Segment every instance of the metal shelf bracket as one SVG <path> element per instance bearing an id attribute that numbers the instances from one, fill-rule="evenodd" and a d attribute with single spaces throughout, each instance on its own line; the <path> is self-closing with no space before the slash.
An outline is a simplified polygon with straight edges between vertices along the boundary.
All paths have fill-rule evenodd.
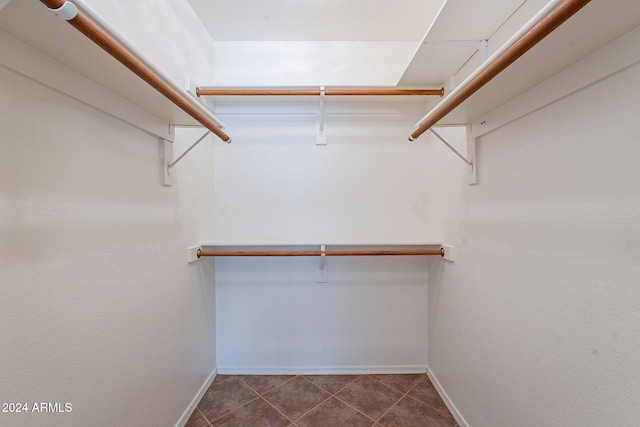
<path id="1" fill-rule="evenodd" d="M 197 145 L 209 135 L 212 131 L 207 130 L 203 135 L 184 152 L 177 159 L 173 160 L 173 142 L 163 139 L 163 150 L 164 154 L 163 159 L 163 186 L 173 186 L 175 183 L 174 175 L 172 170 L 175 165 L 181 160 Z"/>
<path id="2" fill-rule="evenodd" d="M 476 170 L 477 168 L 475 163 L 476 139 L 470 136 L 471 134 L 471 126 L 467 125 L 467 154 L 468 158 L 463 155 L 448 142 L 438 133 L 432 128 L 429 129 L 440 141 L 465 163 L 467 164 L 468 170 L 467 181 L 468 185 L 473 185 L 478 184 Z"/>
<path id="3" fill-rule="evenodd" d="M 328 264 L 325 252 L 326 250 L 326 245 L 321 245 L 321 250 L 322 254 L 320 255 L 320 259 L 319 268 L 317 272 L 316 283 L 328 283 Z"/>

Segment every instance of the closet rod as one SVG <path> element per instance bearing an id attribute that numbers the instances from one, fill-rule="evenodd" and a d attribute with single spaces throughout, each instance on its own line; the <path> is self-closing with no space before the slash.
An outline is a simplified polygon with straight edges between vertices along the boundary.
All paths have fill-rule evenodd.
<path id="1" fill-rule="evenodd" d="M 239 256 L 247 256 L 251 257 L 264 256 L 319 256 L 323 255 L 330 256 L 411 256 L 434 255 L 444 256 L 444 248 L 434 250 L 327 250 L 323 251 L 319 250 L 315 251 L 202 251 L 200 248 L 197 252 L 197 257 L 212 256 L 224 257 Z"/>
<path id="2" fill-rule="evenodd" d="M 232 139 L 218 127 L 205 113 L 188 101 L 186 97 L 181 94 L 131 52 L 120 42 L 83 12 L 78 10 L 73 3 L 63 0 L 39 0 L 51 10 L 59 14 L 69 23 L 113 57 L 142 79 L 193 118 L 225 142 L 230 143 Z"/>
<path id="3" fill-rule="evenodd" d="M 591 0 L 552 0 L 511 38 L 504 44 L 473 73 L 443 99 L 418 123 L 417 128 L 409 137 L 409 141 L 413 141 L 421 135 L 520 57 L 587 4 Z"/>
<path id="4" fill-rule="evenodd" d="M 438 89 L 328 89 L 324 90 L 318 89 L 216 89 L 197 88 L 195 93 L 199 96 L 320 96 L 323 92 L 325 96 L 388 96 L 392 95 L 427 96 L 444 96 L 444 88 Z"/>

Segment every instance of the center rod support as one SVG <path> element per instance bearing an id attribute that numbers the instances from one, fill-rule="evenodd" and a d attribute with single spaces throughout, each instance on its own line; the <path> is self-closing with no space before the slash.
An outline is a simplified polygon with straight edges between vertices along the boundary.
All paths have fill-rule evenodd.
<path id="1" fill-rule="evenodd" d="M 198 248 L 197 255 L 198 258 L 206 256 L 222 257 L 243 256 L 255 257 L 262 256 L 319 256 L 323 255 L 330 256 L 413 256 L 436 255 L 444 257 L 444 248 L 433 250 L 352 250 L 298 251 L 204 251 Z"/>

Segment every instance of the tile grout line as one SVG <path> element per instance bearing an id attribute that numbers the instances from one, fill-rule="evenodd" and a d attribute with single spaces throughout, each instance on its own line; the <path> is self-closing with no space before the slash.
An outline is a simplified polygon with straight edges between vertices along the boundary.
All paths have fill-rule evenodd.
<path id="1" fill-rule="evenodd" d="M 239 406 L 212 420 L 207 417 L 200 411 L 200 412 L 207 422 L 210 427 L 212 427 L 213 423 L 234 412 L 248 405 L 258 399 L 262 400 L 268 404 L 273 407 L 267 400 L 262 397 L 262 393 L 260 393 L 243 380 L 237 375 L 229 375 L 234 378 L 235 378 L 241 382 L 245 386 L 257 395 L 257 396 L 245 403 Z M 266 393 L 294 379 L 298 375 L 294 375 L 291 379 L 286 381 L 279 385 L 268 390 Z M 276 408 L 273 408 L 282 415 L 291 423 L 294 423 L 288 417 Z M 199 409 L 196 405 L 196 409 Z"/>
<path id="2" fill-rule="evenodd" d="M 285 381 L 280 384 L 269 389 L 262 393 L 256 390 L 247 383 L 241 378 L 237 375 L 233 375 L 237 378 L 244 384 L 257 394 L 262 397 L 263 395 L 268 393 L 281 386 L 294 380 L 295 378 L 301 376 L 296 374 L 291 376 L 293 377 Z M 263 375 L 266 376 L 271 376 L 269 375 Z"/>
<path id="3" fill-rule="evenodd" d="M 310 382 L 317 387 L 318 387 L 330 394 L 335 394 L 341 391 L 345 388 L 357 381 L 357 380 L 363 376 L 363 374 L 354 374 L 355 378 L 351 381 L 345 384 L 344 386 L 339 389 L 334 393 L 331 392 L 322 387 L 317 385 L 307 378 L 307 376 L 315 376 L 313 375 L 302 375 L 303 378 Z M 332 375 L 317 375 L 320 376 L 334 376 Z"/>
<path id="4" fill-rule="evenodd" d="M 315 384 L 310 380 L 303 375 L 295 375 L 300 377 L 312 385 L 325 392 L 329 394 L 329 397 L 328 397 L 304 413 L 296 419 L 292 420 L 287 416 L 276 408 L 274 407 L 279 412 L 286 417 L 289 421 L 297 426 L 297 422 L 306 416 L 314 410 L 332 398 L 335 398 L 346 405 L 350 408 L 361 414 L 367 418 L 367 419 L 372 420 L 375 425 L 376 421 L 356 408 L 339 398 L 339 397 L 335 395 L 356 381 L 364 375 L 357 375 L 356 378 L 349 382 L 339 389 L 334 393 L 331 392 L 322 387 Z M 273 405 L 265 399 L 263 399 L 269 403 L 273 408 Z M 292 379 L 286 382 L 294 380 Z M 268 390 L 270 391 L 274 389 Z"/>
<path id="5" fill-rule="evenodd" d="M 427 403 L 407 394 L 406 398 L 407 397 L 417 402 L 425 405 L 437 412 L 444 415 L 449 417 L 453 417 L 453 415 L 449 412 L 445 412 Z"/>
<path id="6" fill-rule="evenodd" d="M 402 400 L 406 395 L 406 393 L 405 393 L 395 402 L 380 416 L 376 422 L 377 423 L 384 418 L 384 416 Z"/>
<path id="7" fill-rule="evenodd" d="M 196 410 L 207 422 L 207 426 L 204 427 L 211 427 L 211 423 L 207 417 L 202 413 L 198 407 L 199 406 L 196 406 Z"/>
<path id="8" fill-rule="evenodd" d="M 248 405 L 258 399 L 262 397 L 258 395 L 254 398 L 232 410 L 231 410 L 220 416 L 212 420 L 209 420 L 205 415 L 205 419 L 210 422 L 209 423 L 211 426 L 215 422 L 227 416 Z"/>
<path id="9" fill-rule="evenodd" d="M 346 405 L 350 408 L 361 414 L 370 420 L 372 420 L 374 424 L 378 422 L 377 421 L 357 408 L 356 408 L 347 402 L 343 400 L 340 397 L 336 396 L 332 396 L 334 397 L 338 400 Z"/>
<path id="10" fill-rule="evenodd" d="M 266 403 L 274 409 L 280 414 L 285 417 L 290 424 L 296 424 L 294 420 L 292 420 L 285 414 L 279 409 L 272 404 L 269 400 L 265 399 L 263 395 L 268 393 L 285 384 L 292 381 L 300 375 L 293 375 L 293 378 L 289 379 L 290 380 L 285 381 L 277 386 L 273 387 L 262 393 L 259 392 L 247 384 L 247 383 L 237 376 L 236 376 L 240 381 L 257 394 L 258 394 L 258 398 L 262 399 Z"/>
<path id="11" fill-rule="evenodd" d="M 390 388 L 399 392 L 403 393 L 401 397 L 396 400 L 375 422 L 377 423 L 384 418 L 384 416 L 402 400 L 405 396 L 422 381 L 424 381 L 424 379 L 422 379 L 418 381 L 413 385 L 405 392 L 403 392 L 400 390 L 394 387 L 388 385 L 368 375 L 366 375 L 370 378 Z"/>
<path id="12" fill-rule="evenodd" d="M 409 395 L 410 392 L 422 382 L 428 380 L 423 378 L 417 382 L 412 386 L 385 412 L 376 422 L 376 423 L 383 418 L 393 408 L 404 398 L 406 397 L 413 400 L 418 403 L 425 405 L 431 409 L 439 413 L 447 416 L 452 417 L 451 413 L 446 413 L 437 408 Z M 402 391 L 394 387 L 388 386 L 396 390 L 402 393 Z M 385 385 L 387 385 L 374 378 L 370 377 L 371 378 Z"/>
<path id="13" fill-rule="evenodd" d="M 425 405 L 439 413 L 443 414 L 450 417 L 454 417 L 453 416 L 447 409 L 447 412 L 441 410 L 432 405 L 429 404 L 419 399 L 408 394 L 409 393 L 418 385 L 422 382 L 429 382 L 432 386 L 431 380 L 430 380 L 427 375 L 426 377 L 422 379 L 415 384 L 407 391 L 406 396 L 407 397 L 419 403 L 421 403 Z M 439 394 L 436 395 L 441 398 Z"/>
<path id="14" fill-rule="evenodd" d="M 304 376 L 305 375 L 300 375 L 301 378 L 306 381 L 310 384 L 316 387 L 322 391 L 329 394 L 329 397 L 328 397 L 300 416 L 294 420 L 292 422 L 297 425 L 297 421 L 301 419 L 320 406 L 329 400 L 333 397 L 334 397 L 332 393 L 325 389 L 315 384 Z"/>
<path id="15" fill-rule="evenodd" d="M 348 386 L 345 386 L 335 393 L 333 396 L 334 397 L 338 400 L 359 413 L 363 415 L 367 418 L 371 420 L 375 423 L 377 421 L 359 409 L 355 407 L 338 396 L 336 395 L 342 390 Z"/>
<path id="16" fill-rule="evenodd" d="M 386 413 L 390 411 L 394 407 L 418 384 L 424 379 L 418 381 L 406 392 L 384 383 L 372 377 L 368 374 L 361 374 L 363 375 L 358 375 L 358 377 L 341 388 L 334 393 L 332 393 L 332 397 L 334 397 L 338 400 L 357 412 L 361 414 L 370 420 L 372 420 L 374 424 L 372 425 L 378 424 L 378 421 L 382 419 Z M 339 397 L 336 395 L 341 391 L 358 380 L 359 379 L 365 376 L 385 386 L 402 394 L 402 396 L 395 401 L 377 420 L 373 418 Z"/>
<path id="17" fill-rule="evenodd" d="M 420 379 L 405 392 L 393 386 L 387 384 L 367 374 L 356 375 L 354 379 L 345 384 L 333 393 L 314 383 L 304 375 L 298 374 L 280 384 L 260 393 L 237 375 L 232 376 L 237 379 L 257 396 L 249 401 L 213 420 L 209 420 L 200 409 L 196 405 L 196 409 L 207 422 L 207 427 L 212 427 L 213 423 L 233 413 L 259 399 L 266 403 L 280 414 L 290 423 L 289 426 L 298 426 L 297 422 L 331 399 L 334 398 L 345 405 L 373 422 L 372 426 L 379 425 L 379 421 L 383 418 L 406 397 L 416 402 L 424 405 L 437 412 L 451 418 L 451 414 L 434 407 L 408 394 L 421 383 L 428 380 L 424 378 Z M 366 377 L 402 394 L 380 417 L 374 419 L 349 403 L 336 395 L 363 377 Z M 271 403 L 263 396 L 274 390 L 294 380 L 299 377 L 318 389 L 328 394 L 329 396 L 296 418 L 292 419 Z"/>
<path id="18" fill-rule="evenodd" d="M 364 416 L 370 420 L 375 424 L 377 421 L 357 408 L 356 408 L 336 395 L 350 385 L 354 383 L 362 377 L 367 375 L 365 374 L 361 374 L 356 376 L 357 377 L 339 389 L 334 393 L 332 393 L 322 387 L 316 386 L 331 394 L 331 397 L 333 397 L 347 406 L 352 409 Z"/>
<path id="19" fill-rule="evenodd" d="M 302 375 L 294 375 L 292 378 L 268 390 L 263 393 L 260 393 L 256 390 L 250 386 L 244 381 L 240 377 L 239 380 L 253 391 L 258 394 L 259 399 L 260 398 L 279 413 L 283 416 L 292 424 L 298 426 L 296 422 L 330 399 L 333 395 L 328 391 L 323 388 L 316 385 Z M 287 383 L 292 381 L 297 378 L 298 376 L 312 385 L 325 392 L 329 394 L 329 397 L 328 397 L 298 417 L 294 419 L 292 419 L 275 406 L 268 400 L 264 398 L 264 394 L 266 394 Z M 230 413 L 234 411 L 228 412 Z"/>
<path id="20" fill-rule="evenodd" d="M 331 394 L 329 397 L 321 402 L 317 405 L 307 411 L 293 421 L 291 422 L 296 423 L 300 420 L 307 415 L 320 406 L 332 398 Z"/>
<path id="21" fill-rule="evenodd" d="M 354 407 L 348 403 L 338 397 L 337 394 L 357 381 L 365 375 L 357 375 L 354 379 L 346 384 L 342 387 L 338 389 L 335 393 L 331 393 L 330 391 L 325 389 L 321 387 L 320 388 L 330 394 L 332 395 L 330 396 L 335 398 L 346 405 L 350 408 L 359 413 L 363 415 L 371 420 L 375 423 L 375 420 L 374 420 L 369 416 L 357 408 Z"/>
<path id="22" fill-rule="evenodd" d="M 265 397 L 260 396 L 261 399 L 274 409 L 280 414 L 285 417 L 285 418 L 290 424 L 295 424 L 295 422 L 289 418 L 289 417 L 276 407 L 267 400 L 263 398 Z"/>

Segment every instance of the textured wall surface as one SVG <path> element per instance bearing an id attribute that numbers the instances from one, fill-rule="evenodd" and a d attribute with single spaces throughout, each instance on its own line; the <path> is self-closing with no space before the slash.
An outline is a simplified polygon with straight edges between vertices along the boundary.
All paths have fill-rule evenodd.
<path id="1" fill-rule="evenodd" d="M 640 68 L 637 64 L 481 137 L 477 146 L 480 185 L 471 187 L 464 185 L 464 165 L 438 144 L 429 146 L 429 210 L 434 226 L 440 229 L 446 242 L 456 246 L 455 263 L 431 263 L 429 271 L 429 367 L 469 426 L 635 426 L 639 420 L 640 289 L 637 282 L 640 275 L 640 191 L 637 166 L 640 159 L 640 110 L 636 94 L 640 92 Z"/>
<path id="2" fill-rule="evenodd" d="M 268 114 L 220 115 L 234 136 L 234 143 L 230 145 L 216 145 L 216 211 L 215 234 L 217 241 L 226 243 L 277 244 L 341 243 L 346 244 L 387 243 L 419 243 L 428 241 L 426 194 L 426 144 L 408 144 L 406 135 L 417 119 L 417 114 L 354 114 L 360 110 L 352 109 L 340 114 L 327 114 L 327 146 L 316 146 L 316 115 Z M 318 108 L 312 100 L 307 106 Z"/>
<path id="3" fill-rule="evenodd" d="M 215 41 L 216 61 L 216 74 L 214 80 L 209 80 L 210 84 L 225 86 L 324 86 L 393 86 L 398 83 L 415 52 L 418 42 L 310 41 Z"/>
<path id="4" fill-rule="evenodd" d="M 405 134 L 417 117 L 394 114 L 385 115 L 329 114 L 327 121 L 327 146 L 315 145 L 315 115 L 265 114 L 260 115 L 220 115 L 234 135 L 233 145 L 216 145 L 215 237 L 217 242 L 239 244 L 309 244 L 333 243 L 352 244 L 417 243 L 429 240 L 426 230 L 426 145 L 407 143 Z M 403 258 L 330 257 L 328 283 L 316 283 L 319 258 L 262 259 L 216 259 L 216 284 L 219 370 L 223 372 L 373 372 L 424 371 L 426 364 L 427 263 L 425 257 Z"/>
<path id="5" fill-rule="evenodd" d="M 201 239 L 199 226 L 191 220 L 198 217 L 199 202 L 173 188 L 161 187 L 161 148 L 158 140 L 139 130 L 6 69 L 0 67 L 0 126 L 3 130 L 0 181 L 0 402 L 33 403 L 71 403 L 71 413 L 0 413 L 0 425 L 22 426 L 43 425 L 54 426 L 175 425 L 216 366 L 212 264 L 186 265 L 185 247 Z M 203 190 L 213 186 L 211 174 Z"/>
<path id="6" fill-rule="evenodd" d="M 218 339 L 218 368 L 221 373 L 363 373 L 424 372 L 426 364 L 427 280 L 426 262 L 423 257 L 382 258 L 378 257 L 332 257 L 328 259 L 329 278 L 327 283 L 315 283 L 318 258 L 216 259 L 216 319 Z"/>
<path id="7" fill-rule="evenodd" d="M 213 77 L 214 43 L 209 34 L 205 29 L 186 0 L 148 0 L 106 1 L 86 0 L 87 4 L 105 21 L 109 23 L 128 45 L 132 46 L 152 64 L 160 70 L 179 86 L 186 88 L 187 78 L 191 78 L 198 82 L 211 82 Z"/>

